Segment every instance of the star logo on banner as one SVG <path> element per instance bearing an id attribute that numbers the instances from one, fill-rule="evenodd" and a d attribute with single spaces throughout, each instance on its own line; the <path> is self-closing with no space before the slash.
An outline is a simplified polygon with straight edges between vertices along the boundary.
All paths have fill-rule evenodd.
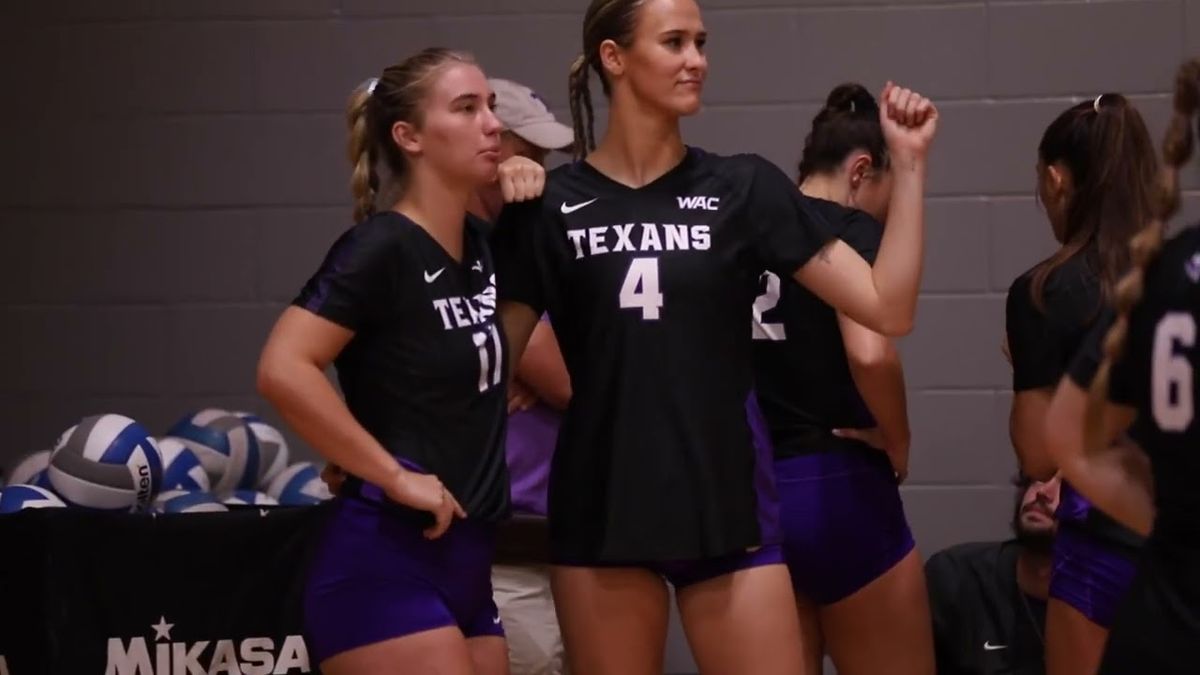
<path id="1" fill-rule="evenodd" d="M 166 622 L 165 617 L 160 616 L 160 620 L 158 623 L 151 626 L 155 632 L 155 641 L 165 640 L 170 641 L 171 639 L 170 632 L 174 625 L 174 624 Z"/>

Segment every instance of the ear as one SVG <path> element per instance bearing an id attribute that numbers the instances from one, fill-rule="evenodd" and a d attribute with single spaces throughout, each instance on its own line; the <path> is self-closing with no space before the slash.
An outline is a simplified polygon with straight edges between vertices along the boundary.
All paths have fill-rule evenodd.
<path id="1" fill-rule="evenodd" d="M 865 153 L 852 153 L 846 163 L 846 169 L 851 188 L 856 190 L 864 182 L 874 166 L 869 154 Z"/>
<path id="2" fill-rule="evenodd" d="M 1051 195 L 1057 198 L 1063 197 L 1069 189 L 1070 175 L 1061 164 L 1055 163 L 1046 166 L 1046 176 L 1048 191 Z"/>
<path id="3" fill-rule="evenodd" d="M 623 74 L 624 68 L 624 60 L 621 48 L 612 39 L 607 39 L 602 42 L 599 47 L 599 54 L 601 66 L 609 76 L 619 76 Z"/>
<path id="4" fill-rule="evenodd" d="M 421 136 L 413 124 L 402 121 L 398 121 L 392 126 L 391 133 L 393 142 L 403 151 L 407 154 L 418 155 L 422 153 L 422 141 Z"/>

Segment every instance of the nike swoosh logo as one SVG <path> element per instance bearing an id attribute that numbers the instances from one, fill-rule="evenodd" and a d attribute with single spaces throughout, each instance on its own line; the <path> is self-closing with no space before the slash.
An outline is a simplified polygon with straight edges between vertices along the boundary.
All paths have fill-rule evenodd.
<path id="1" fill-rule="evenodd" d="M 499 625 L 501 622 L 501 617 L 497 616 L 493 619 L 493 623 Z"/>
<path id="2" fill-rule="evenodd" d="M 432 283 L 443 273 L 445 268 L 443 267 L 433 273 L 425 272 L 424 275 L 424 280 L 428 283 Z"/>
<path id="3" fill-rule="evenodd" d="M 984 646 L 983 645 L 985 651 L 993 651 L 1006 649 L 1008 645 L 994 645 L 989 642 L 991 641 L 985 641 Z"/>
<path id="4" fill-rule="evenodd" d="M 564 201 L 561 206 L 561 214 L 570 214 L 595 202 L 599 198 L 594 198 L 588 201 L 573 205 L 569 205 Z"/>
<path id="5" fill-rule="evenodd" d="M 472 267 L 471 269 L 474 271 L 478 271 L 482 272 L 483 270 L 482 264 L 481 261 L 476 261 Z"/>

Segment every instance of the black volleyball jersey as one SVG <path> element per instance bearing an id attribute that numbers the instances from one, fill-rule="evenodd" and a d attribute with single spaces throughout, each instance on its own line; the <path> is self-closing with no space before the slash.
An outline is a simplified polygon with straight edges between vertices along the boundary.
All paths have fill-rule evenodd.
<path id="1" fill-rule="evenodd" d="M 1014 393 L 1056 387 L 1094 327 L 1104 317 L 1105 307 L 1100 278 L 1096 271 L 1091 250 L 1085 250 L 1064 262 L 1048 276 L 1043 288 L 1044 312 L 1035 306 L 1031 295 L 1032 270 L 1018 277 L 1009 288 L 1006 306 L 1006 331 L 1012 362 Z M 1115 545 L 1126 547 L 1140 547 L 1142 538 L 1093 506 L 1067 485 L 1057 514 L 1060 524 L 1083 529 Z"/>
<path id="2" fill-rule="evenodd" d="M 1130 314 L 1128 334 L 1121 357 L 1114 365 L 1111 376 L 1110 399 L 1134 407 L 1139 413 L 1130 434 L 1151 458 L 1157 514 L 1151 538 L 1157 550 L 1186 552 L 1193 560 L 1200 551 L 1200 428 L 1195 402 L 1200 398 L 1200 347 L 1197 330 L 1200 325 L 1200 228 L 1190 228 L 1168 242 L 1146 272 L 1143 298 Z M 1072 378 L 1083 387 L 1090 386 L 1110 323 L 1099 324 L 1070 370 Z M 1194 597 L 1200 601 L 1200 568 L 1192 574 Z"/>
<path id="3" fill-rule="evenodd" d="M 457 262 L 421 227 L 401 214 L 390 211 L 375 215 L 345 232 L 334 244 L 317 272 L 292 303 L 345 327 L 356 333 L 334 362 L 347 405 L 357 420 L 392 454 L 438 476 L 473 519 L 499 520 L 509 513 L 509 493 L 503 443 L 507 415 L 506 392 L 506 343 L 496 315 L 495 272 L 483 225 L 471 216 L 466 221 L 462 262 Z"/>
<path id="4" fill-rule="evenodd" d="M 756 394 L 769 430 L 776 458 L 861 446 L 861 442 L 834 437 L 831 432 L 834 428 L 870 428 L 876 424 L 860 395 L 851 374 L 835 310 L 791 278 L 764 271 L 760 283 L 760 292 L 754 303 L 753 326 Z M 831 226 L 831 234 L 847 243 L 868 262 L 873 264 L 882 239 L 883 225 L 865 212 L 822 199 L 812 199 L 811 203 Z"/>
<path id="5" fill-rule="evenodd" d="M 753 380 L 749 321 L 760 274 L 765 268 L 787 277 L 809 260 L 828 240 L 827 227 L 782 171 L 757 155 L 719 156 L 691 147 L 679 165 L 644 187 L 634 189 L 611 180 L 584 161 L 551 170 L 542 199 L 505 209 L 495 234 L 500 297 L 550 314 L 572 381 L 573 397 L 565 414 L 552 466 L 549 496 L 550 529 L 556 557 L 562 562 L 672 560 L 717 556 L 760 544 L 754 454 L 744 406 Z"/>

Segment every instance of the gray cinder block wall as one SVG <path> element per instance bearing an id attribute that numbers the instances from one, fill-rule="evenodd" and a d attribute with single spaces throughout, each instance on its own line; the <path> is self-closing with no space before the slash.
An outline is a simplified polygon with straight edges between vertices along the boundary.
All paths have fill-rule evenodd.
<path id="1" fill-rule="evenodd" d="M 350 218 L 341 109 L 352 86 L 422 45 L 441 44 L 473 50 L 489 73 L 532 84 L 565 118 L 567 68 L 578 49 L 583 0 L 224 0 L 161 2 L 146 0 L 13 0 L 0 4 L 0 80 L 3 145 L 0 154 L 0 271 L 0 342 L 11 361 L 0 383 L 0 467 L 47 445 L 80 414 L 124 411 L 160 432 L 183 412 L 210 405 L 259 410 L 276 419 L 253 392 L 253 364 L 269 325 Z M 1007 482 L 1015 467 L 1007 441 L 1008 369 L 1000 354 L 1004 292 L 1014 276 L 1050 251 L 1054 243 L 1033 198 L 1036 141 L 1051 117 L 1075 100 L 1114 90 L 1132 95 L 1160 137 L 1170 110 L 1169 91 L 1175 64 L 1200 50 L 1200 2 L 1193 0 L 978 2 L 946 0 L 713 0 L 703 3 L 711 40 L 706 111 L 686 123 L 688 141 L 716 151 L 757 151 L 792 172 L 811 117 L 831 86 L 853 78 L 877 90 L 889 77 L 935 97 L 944 116 L 931 168 L 927 265 L 917 330 L 903 342 L 914 434 L 912 471 L 903 495 L 923 552 L 963 540 L 1004 536 L 1012 494 Z M 673 634 L 668 671 L 691 668 L 681 636 Z M 1185 213 L 1200 212 L 1191 198 Z"/>

